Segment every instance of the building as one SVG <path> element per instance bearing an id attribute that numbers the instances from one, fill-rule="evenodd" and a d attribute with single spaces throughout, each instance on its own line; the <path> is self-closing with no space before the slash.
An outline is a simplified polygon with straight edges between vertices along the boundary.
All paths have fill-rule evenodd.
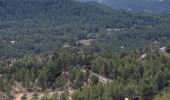
<path id="1" fill-rule="evenodd" d="M 100 83 L 105 84 L 112 82 L 112 80 L 103 76 L 100 75 L 95 73 L 92 73 L 90 74 L 98 78 Z"/>
<path id="2" fill-rule="evenodd" d="M 10 41 L 10 43 L 14 45 L 16 41 Z"/>
<path id="3" fill-rule="evenodd" d="M 141 60 L 145 59 L 147 55 L 148 54 L 142 54 L 140 57 Z"/>
<path id="4" fill-rule="evenodd" d="M 80 40 L 76 42 L 76 45 L 82 45 L 87 46 L 91 45 L 94 41 L 94 39 L 82 39 L 84 40 Z"/>
<path id="5" fill-rule="evenodd" d="M 159 52 L 166 52 L 167 47 L 166 49 L 166 47 L 163 47 L 159 49 Z"/>

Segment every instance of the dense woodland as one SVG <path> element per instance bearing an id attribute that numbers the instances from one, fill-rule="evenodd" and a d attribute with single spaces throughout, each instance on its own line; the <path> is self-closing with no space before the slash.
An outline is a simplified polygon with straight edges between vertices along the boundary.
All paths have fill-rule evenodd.
<path id="1" fill-rule="evenodd" d="M 129 50 L 134 50 L 147 44 L 154 43 L 156 40 L 162 44 L 168 42 L 169 36 L 169 15 L 161 15 L 149 13 L 140 13 L 130 12 L 118 10 L 113 10 L 104 6 L 99 4 L 89 3 L 84 3 L 76 2 L 72 0 L 10 0 L 1 0 L 0 3 L 1 7 L 0 14 L 0 45 L 1 53 L 2 58 L 6 58 L 22 57 L 25 55 L 34 54 L 38 54 L 56 48 L 61 48 L 65 45 L 75 45 L 76 41 L 83 39 L 95 39 L 95 42 L 91 46 L 85 47 L 93 51 L 103 51 L 108 50 L 115 51 L 119 51 L 120 47 L 122 46 Z M 11 41 L 15 41 L 15 44 L 12 44 Z M 120 30 L 122 31 L 115 31 Z"/>
<path id="2" fill-rule="evenodd" d="M 26 57 L 21 60 L 15 61 L 11 66 L 1 67 L 0 74 L 4 76 L 1 77 L 9 84 L 1 84 L 6 87 L 1 87 L 2 91 L 10 92 L 11 86 L 15 86 L 16 84 L 20 84 L 24 87 L 30 91 L 38 91 L 39 88 L 42 91 L 49 89 L 54 90 L 64 90 L 70 87 L 73 89 L 80 89 L 72 96 L 73 100 L 123 100 L 126 96 L 133 97 L 137 97 L 143 100 L 149 100 L 159 98 L 161 98 L 161 94 L 155 97 L 155 95 L 160 94 L 164 91 L 168 91 L 169 86 L 170 68 L 169 69 L 170 63 L 170 58 L 161 53 L 148 54 L 146 58 L 140 59 L 139 55 L 135 53 L 131 54 L 127 53 L 121 53 L 117 55 L 112 54 L 107 52 L 103 53 L 82 52 L 82 50 L 76 47 L 68 47 L 70 48 L 65 48 L 61 50 L 54 50 L 52 53 Z M 112 83 L 104 84 L 99 83 L 98 78 L 90 76 L 90 71 L 94 72 L 111 79 Z M 90 67 L 85 72 L 81 71 L 86 66 Z M 91 82 L 87 82 L 90 78 Z M 85 82 L 88 86 L 84 85 Z"/>
<path id="3" fill-rule="evenodd" d="M 6 100 L 10 100 L 14 99 L 11 90 L 19 84 L 22 87 L 28 91 L 40 91 L 45 92 L 49 90 L 54 91 L 65 91 L 62 95 L 55 94 L 52 96 L 45 95 L 41 100 L 67 100 L 69 96 L 67 89 L 70 88 L 77 91 L 72 96 L 72 100 L 122 100 L 126 97 L 133 97 L 138 98 L 141 100 L 164 100 L 164 98 L 170 98 L 168 95 L 170 91 L 169 87 L 170 77 L 170 59 L 169 54 L 159 53 L 158 49 L 163 46 L 168 45 L 170 41 L 170 14 L 158 14 L 142 12 L 132 12 L 120 10 L 115 10 L 96 3 L 83 3 L 71 0 L 1 0 L 0 3 L 0 83 L 0 99 L 3 94 Z M 110 79 L 112 82 L 105 84 L 100 83 L 98 77 L 92 76 L 91 73 L 95 73 Z M 79 40 L 90 40 L 90 39 L 94 41 L 89 45 L 77 44 Z M 144 59 L 140 59 L 141 54 L 148 54 Z M 36 93 L 31 100 L 37 100 Z M 26 96 L 24 95 L 21 100 L 26 100 Z"/>

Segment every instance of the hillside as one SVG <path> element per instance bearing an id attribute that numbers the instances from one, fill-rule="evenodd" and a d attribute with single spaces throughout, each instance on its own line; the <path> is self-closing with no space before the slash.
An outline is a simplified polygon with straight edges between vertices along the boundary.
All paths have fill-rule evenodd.
<path id="1" fill-rule="evenodd" d="M 14 1 L 6 0 L 1 0 L 0 3 L 1 7 L 0 14 L 0 40 L 1 58 L 12 57 L 22 57 L 25 55 L 34 54 L 38 54 L 56 48 L 61 48 L 65 45 L 75 46 L 76 42 L 83 39 L 95 39 L 95 44 L 87 47 L 89 50 L 98 51 L 92 48 L 97 47 L 100 49 L 106 48 L 111 49 L 124 44 L 125 43 L 131 44 L 131 40 L 137 41 L 133 36 L 130 40 L 118 42 L 120 40 L 119 37 L 123 37 L 128 35 L 134 35 L 130 32 L 137 30 L 132 30 L 133 26 L 137 26 L 139 33 L 142 27 L 152 26 L 153 30 L 145 32 L 146 34 L 138 33 L 134 36 L 140 38 L 142 34 L 142 36 L 147 37 L 137 42 L 138 47 L 134 48 L 136 49 L 143 46 L 143 44 L 147 44 L 150 43 L 149 38 L 154 38 L 151 40 L 155 40 L 158 38 L 153 35 L 154 33 L 153 31 L 157 29 L 156 25 L 159 26 L 167 26 L 161 29 L 167 32 L 165 34 L 168 40 L 169 36 L 167 34 L 169 25 L 167 25 L 168 21 L 168 16 L 163 16 L 146 13 L 136 13 L 123 11 L 113 10 L 109 8 L 99 4 L 93 3 L 82 3 L 71 0 L 12 0 Z M 123 33 L 121 32 L 116 33 L 112 30 L 111 34 L 107 34 L 109 29 L 121 29 L 126 29 Z M 108 45 L 103 45 L 103 43 L 108 42 L 104 38 L 110 35 L 115 38 L 110 38 Z M 158 32 L 157 34 L 162 36 L 163 32 Z M 147 32 L 151 34 L 148 38 L 147 36 Z M 112 45 L 114 41 L 116 41 L 116 45 Z M 104 41 L 100 39 L 103 37 Z M 162 41 L 163 36 L 160 40 Z M 127 49 L 132 49 L 131 47 Z"/>
<path id="2" fill-rule="evenodd" d="M 11 0 L 1 0 L 1 4 L 0 17 L 1 18 L 0 23 L 0 39 L 1 45 L 0 43 L 1 52 L 0 52 L 2 56 L 21 56 L 24 54 L 37 53 L 51 49 L 55 47 L 61 47 L 65 44 L 73 43 L 80 38 L 84 38 L 86 34 L 91 32 L 95 32 L 101 27 L 105 27 L 108 23 L 104 21 L 111 21 L 110 17 L 111 10 L 94 6 L 87 4 L 83 4 L 69 0 Z M 15 41 L 15 45 L 11 45 L 11 41 Z M 99 19 L 102 22 L 98 22 Z"/>
<path id="3" fill-rule="evenodd" d="M 40 100 L 44 98 L 43 100 L 70 100 L 67 98 L 72 98 L 71 100 L 95 100 L 101 98 L 104 100 L 122 100 L 126 97 L 133 98 L 133 97 L 144 100 L 152 100 L 154 96 L 169 88 L 169 77 L 170 67 L 169 69 L 170 61 L 170 57 L 168 52 L 157 52 L 158 47 L 153 53 L 147 52 L 143 52 L 147 55 L 141 59 L 140 53 L 122 53 L 115 55 L 109 52 L 101 52 L 95 53 L 82 51 L 81 48 L 73 47 L 66 48 L 52 51 L 50 54 L 45 54 L 30 56 L 26 57 L 22 59 L 7 61 L 11 64 L 8 66 L 0 67 L 1 80 L 4 80 L 0 84 L 0 92 L 5 93 L 7 97 L 11 100 L 18 100 L 13 97 L 20 98 L 29 98 L 28 100 L 35 98 L 40 98 L 35 100 Z M 157 98 L 161 98 L 161 95 L 158 95 Z M 72 90 L 72 95 L 69 94 Z"/>
<path id="4" fill-rule="evenodd" d="M 169 13 L 170 9 L 169 4 L 170 6 L 170 4 L 169 0 L 79 0 L 85 2 L 89 1 L 93 1 L 101 3 L 109 6 L 115 9 L 123 9 L 131 11 L 139 11 L 154 12 L 158 12 L 156 13 L 164 12 Z"/>
<path id="5" fill-rule="evenodd" d="M 138 0 L 138 3 L 133 0 L 127 0 L 120 8 L 123 10 L 111 8 L 95 2 L 80 2 L 77 0 L 0 0 L 0 100 L 122 100 L 126 98 L 144 100 L 163 100 L 163 98 L 169 98 L 170 88 L 170 14 L 166 13 L 159 13 L 143 12 L 143 7 L 150 6 L 152 11 L 156 10 L 165 12 L 164 11 L 166 7 L 169 11 L 168 1 L 164 0 Z M 135 11 L 128 11 L 123 9 L 126 5 L 129 6 L 134 7 Z M 115 7 L 119 7 L 123 0 L 115 0 Z M 137 4 L 141 4 L 141 8 L 136 9 Z M 107 2 L 103 2 L 113 5 L 111 0 Z M 156 5 L 163 4 L 161 9 Z M 154 10 L 150 4 L 153 5 Z M 131 5 L 133 1 L 133 6 Z"/>

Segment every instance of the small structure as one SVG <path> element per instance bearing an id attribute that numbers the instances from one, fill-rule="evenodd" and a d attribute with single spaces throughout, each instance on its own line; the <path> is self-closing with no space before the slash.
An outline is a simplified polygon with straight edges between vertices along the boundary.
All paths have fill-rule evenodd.
<path id="1" fill-rule="evenodd" d="M 124 49 L 123 45 L 122 47 L 121 45 L 121 49 Z"/>
<path id="2" fill-rule="evenodd" d="M 158 42 L 157 39 L 154 43 L 155 44 L 159 43 Z"/>
<path id="3" fill-rule="evenodd" d="M 92 72 L 91 75 L 92 75 L 98 78 L 100 83 L 105 84 L 112 82 L 112 80 L 110 79 L 100 75 Z"/>
<path id="4" fill-rule="evenodd" d="M 166 52 L 167 47 L 166 49 L 166 47 L 163 47 L 159 49 L 159 52 Z"/>
<path id="5" fill-rule="evenodd" d="M 106 30 L 109 32 L 113 31 L 116 32 L 124 31 L 124 29 L 120 28 L 107 28 Z"/>
<path id="6" fill-rule="evenodd" d="M 81 69 L 81 72 L 86 73 L 86 69 Z"/>
<path id="7" fill-rule="evenodd" d="M 125 97 L 125 100 L 131 100 L 127 97 Z"/>
<path id="8" fill-rule="evenodd" d="M 11 63 L 13 63 L 17 61 L 17 58 L 16 60 L 15 58 L 11 60 Z"/>
<path id="9" fill-rule="evenodd" d="M 63 48 L 67 48 L 71 46 L 67 44 L 63 46 Z"/>
<path id="10" fill-rule="evenodd" d="M 82 39 L 84 40 L 80 40 L 76 42 L 76 45 L 82 45 L 87 46 L 91 45 L 94 41 L 94 39 Z"/>
<path id="11" fill-rule="evenodd" d="M 113 29 L 115 32 L 119 32 L 124 30 L 120 28 L 119 28 L 115 28 Z"/>
<path id="12" fill-rule="evenodd" d="M 109 80 L 108 79 L 103 77 L 99 77 L 99 82 L 105 84 L 109 83 Z"/>
<path id="13" fill-rule="evenodd" d="M 17 41 L 10 41 L 10 43 L 14 45 L 16 42 Z"/>
<path id="14" fill-rule="evenodd" d="M 140 57 L 140 58 L 142 61 L 145 57 L 146 59 L 147 54 L 142 54 Z"/>

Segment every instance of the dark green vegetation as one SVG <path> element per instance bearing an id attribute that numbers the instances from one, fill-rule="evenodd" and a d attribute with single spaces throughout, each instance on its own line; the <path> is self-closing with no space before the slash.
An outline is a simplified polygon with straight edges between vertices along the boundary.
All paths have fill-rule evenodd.
<path id="1" fill-rule="evenodd" d="M 0 3 L 0 78 L 0 92 L 6 97 L 12 98 L 10 94 L 12 87 L 18 84 L 30 91 L 61 90 L 66 90 L 67 88 L 80 89 L 73 96 L 73 100 L 122 100 L 125 96 L 141 98 L 143 100 L 150 100 L 156 95 L 162 92 L 163 90 L 166 97 L 166 88 L 169 88 L 170 67 L 170 58 L 162 54 L 151 52 L 152 50 L 170 42 L 170 15 L 168 14 L 161 15 L 149 13 L 141 13 L 113 10 L 99 4 L 91 3 L 82 3 L 71 0 L 1 0 Z M 113 81 L 108 84 L 101 84 L 97 77 L 91 76 L 91 71 L 111 79 Z M 85 39 L 94 41 L 91 45 L 85 46 L 76 44 L 76 42 Z M 128 51 L 138 51 L 135 50 L 145 46 L 147 47 L 139 52 L 132 53 L 125 53 Z M 140 61 L 139 56 L 144 53 L 148 53 L 148 56 L 144 59 Z M 64 100 L 68 98 L 68 91 L 60 97 Z M 81 70 L 85 67 L 92 70 Z M 13 58 L 19 58 L 19 60 L 10 60 Z M 157 98 L 161 98 L 161 94 L 155 97 Z M 26 99 L 25 94 L 22 99 Z M 42 99 L 47 99 L 45 95 Z M 57 50 L 52 51 L 55 47 Z M 52 98 L 56 98 L 57 95 Z"/>
<path id="2" fill-rule="evenodd" d="M 9 85 L 2 84 L 0 85 L 5 86 L 1 88 L 0 86 L 0 91 L 2 91 L 6 93 L 8 93 L 12 90 L 11 88 L 12 86 L 16 86 L 16 81 L 18 85 L 19 84 L 20 84 L 25 88 L 30 91 L 43 91 L 49 89 L 56 91 L 54 90 L 64 90 L 68 88 L 68 87 L 72 87 L 73 89 L 77 89 L 83 86 L 85 81 L 86 83 L 89 78 L 89 74 L 88 72 L 84 73 L 81 71 L 82 66 L 86 65 L 92 59 L 92 55 L 89 53 L 81 53 L 79 49 L 77 48 L 66 48 L 68 49 L 56 50 L 54 52 L 50 54 L 45 54 L 29 57 L 23 58 L 22 60 L 18 60 L 13 62 L 9 62 L 8 66 L 1 65 L 4 67 L 0 67 L 0 73 L 2 77 Z M 4 89 L 4 87 L 9 89 Z"/>
<path id="3" fill-rule="evenodd" d="M 1 68 L 1 73 L 5 73 L 2 75 L 5 75 L 9 80 L 13 80 L 10 82 L 14 82 L 14 80 L 15 80 L 22 83 L 21 84 L 25 87 L 33 89 L 36 89 L 37 87 L 41 87 L 43 90 L 49 88 L 57 89 L 59 88 L 63 89 L 66 84 L 68 81 L 67 77 L 68 75 L 68 71 L 72 73 L 71 78 L 70 76 L 71 83 L 73 82 L 74 84 L 74 81 L 77 85 L 72 84 L 76 87 L 78 87 L 82 86 L 82 82 L 80 83 L 76 83 L 77 81 L 82 79 L 83 82 L 83 75 L 77 69 L 76 71 L 76 66 L 78 67 L 86 64 L 86 62 L 89 62 L 85 60 L 90 60 L 90 58 L 91 56 L 84 59 L 83 58 L 81 53 L 75 49 L 73 51 L 69 51 L 72 49 L 66 49 L 68 50 L 58 51 L 51 55 L 47 55 L 31 57 L 27 57 L 22 60 L 17 61 L 10 67 Z"/>
<path id="4" fill-rule="evenodd" d="M 2 100 L 10 100 L 8 99 L 12 97 L 9 95 L 11 90 L 11 86 L 6 80 L 1 77 L 3 76 L 0 76 L 0 83 L 1 81 L 0 86 L 0 99 Z M 5 98 L 6 99 L 4 99 L 4 98 Z"/>
<path id="5" fill-rule="evenodd" d="M 61 48 L 67 44 L 71 45 L 75 45 L 76 41 L 83 39 L 95 39 L 95 43 L 88 47 L 90 51 L 101 51 L 110 49 L 111 51 L 119 50 L 121 46 L 124 46 L 126 49 L 133 50 L 139 47 L 143 47 L 143 45 L 148 44 L 157 40 L 164 43 L 168 41 L 169 37 L 169 15 L 163 16 L 153 14 L 143 13 L 142 14 L 130 12 L 120 11 L 113 10 L 98 4 L 82 3 L 76 2 L 72 0 L 9 0 L 1 0 L 0 3 L 0 52 L 1 58 L 12 57 L 22 57 L 29 54 L 38 54 L 42 52 L 47 51 L 54 48 Z M 15 40 L 14 44 L 10 43 Z M 118 31 L 115 30 L 122 30 Z"/>
<path id="6" fill-rule="evenodd" d="M 140 100 L 151 100 L 152 96 L 153 96 L 166 87 L 169 83 L 169 70 L 170 72 L 169 63 L 170 65 L 169 58 L 159 54 L 152 54 L 154 55 L 149 55 L 145 60 L 141 61 L 136 57 L 135 56 L 127 55 L 123 57 L 118 58 L 112 57 L 114 58 L 103 57 L 99 56 L 94 59 L 92 63 L 92 67 L 93 71 L 101 74 L 102 75 L 109 77 L 113 79 L 113 82 L 109 84 L 104 85 L 98 84 L 91 87 L 78 92 L 73 96 L 74 100 L 99 100 L 97 99 L 104 100 L 123 100 L 124 97 L 137 97 L 142 99 Z"/>
<path id="7" fill-rule="evenodd" d="M 73 95 L 73 100 L 121 100 L 126 96 L 142 98 L 140 99 L 145 100 L 151 100 L 151 98 L 169 86 L 170 68 L 170 58 L 159 53 L 149 54 L 145 59 L 141 60 L 138 58 L 140 57 L 135 54 L 122 53 L 117 56 L 107 52 L 105 53 L 98 53 L 94 54 L 89 52 L 81 52 L 80 48 L 73 47 L 60 50 L 55 50 L 53 53 L 27 57 L 21 60 L 16 61 L 11 67 L 2 67 L 0 71 L 6 81 L 10 84 L 15 84 L 15 82 L 19 82 L 24 87 L 30 90 L 37 91 L 38 87 L 44 90 L 48 89 L 57 90 L 64 90 L 71 86 L 74 89 L 78 89 L 85 85 L 84 83 L 88 84 L 91 88 L 88 87 L 78 90 L 78 92 Z M 88 69 L 84 74 L 82 70 L 83 66 L 87 66 L 91 68 L 93 72 L 100 74 L 113 80 L 113 82 L 107 84 L 103 84 L 99 83 L 97 78 L 91 76 Z M 91 83 L 88 83 L 88 79 L 91 79 Z"/>

